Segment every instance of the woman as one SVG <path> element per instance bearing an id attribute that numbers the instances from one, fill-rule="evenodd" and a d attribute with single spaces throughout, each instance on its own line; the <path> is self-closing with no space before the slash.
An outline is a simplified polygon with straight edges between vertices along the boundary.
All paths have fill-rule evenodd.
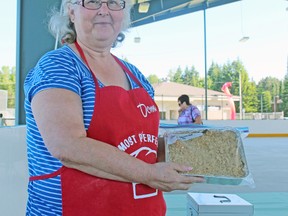
<path id="1" fill-rule="evenodd" d="M 189 96 L 187 95 L 181 95 L 178 99 L 178 104 L 180 108 L 179 111 L 178 123 L 179 125 L 195 123 L 196 124 L 203 124 L 202 121 L 200 112 L 198 108 L 190 103 Z"/>
<path id="2" fill-rule="evenodd" d="M 172 163 L 157 162 L 159 114 L 158 108 L 153 100 L 154 92 L 151 86 L 136 67 L 112 55 L 109 51 L 120 33 L 128 27 L 131 3 L 120 0 L 96 1 L 84 0 L 78 1 L 62 0 L 63 14 L 57 13 L 52 16 L 50 22 L 50 29 L 55 36 L 58 32 L 60 40 L 64 45 L 59 49 L 46 53 L 29 73 L 25 81 L 25 90 L 26 98 L 25 102 L 27 129 L 28 158 L 30 179 L 28 189 L 27 215 L 102 215 L 141 215 L 165 215 L 166 209 L 165 202 L 161 191 L 186 190 L 195 182 L 203 182 L 202 178 L 183 176 L 178 173 L 192 168 L 186 166 Z"/>

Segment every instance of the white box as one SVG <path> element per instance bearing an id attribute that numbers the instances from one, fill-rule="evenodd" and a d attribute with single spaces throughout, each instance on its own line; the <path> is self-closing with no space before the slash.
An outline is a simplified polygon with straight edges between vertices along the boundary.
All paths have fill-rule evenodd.
<path id="1" fill-rule="evenodd" d="M 187 216 L 252 216 L 254 212 L 254 206 L 250 203 L 245 200 L 234 194 L 225 194 L 203 193 L 187 193 Z"/>

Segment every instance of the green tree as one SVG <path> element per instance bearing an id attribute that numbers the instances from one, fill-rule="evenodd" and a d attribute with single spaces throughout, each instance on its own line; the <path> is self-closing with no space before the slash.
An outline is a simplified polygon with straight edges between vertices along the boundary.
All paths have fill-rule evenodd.
<path id="1" fill-rule="evenodd" d="M 278 79 L 270 76 L 265 78 L 264 78 L 260 80 L 257 86 L 258 93 L 260 93 L 264 91 L 270 91 L 272 96 L 280 95 L 281 83 L 282 82 Z"/>
<path id="2" fill-rule="evenodd" d="M 170 81 L 178 83 L 184 83 L 183 79 L 182 75 L 183 77 L 183 73 L 182 70 L 180 66 L 179 65 L 176 71 L 177 72 L 174 72 L 170 70 L 169 74 L 168 75 Z"/>
<path id="3" fill-rule="evenodd" d="M 284 113 L 284 116 L 287 117 L 288 117 L 288 73 L 287 73 L 284 79 L 283 84 L 283 92 L 281 96 L 282 96 L 282 104 L 281 106 Z"/>
<path id="4" fill-rule="evenodd" d="M 255 83 L 256 82 L 247 82 L 246 86 L 245 84 L 244 92 L 246 92 L 242 95 L 243 103 L 243 108 L 245 108 L 245 112 L 249 113 L 253 112 L 257 112 L 258 101 L 257 94 L 257 87 Z"/>
<path id="5" fill-rule="evenodd" d="M 202 83 L 199 74 L 198 70 L 197 72 L 194 66 L 192 66 L 189 70 L 188 67 L 186 67 L 182 76 L 183 84 L 184 84 L 196 87 L 204 87 L 200 85 L 203 84 L 203 81 Z"/>
<path id="6" fill-rule="evenodd" d="M 208 71 L 207 85 L 208 89 L 209 89 L 217 91 L 221 91 L 221 88 L 226 81 L 223 77 L 222 70 L 221 66 L 212 62 L 212 63 Z"/>
<path id="7" fill-rule="evenodd" d="M 260 80 L 257 86 L 257 94 L 259 95 L 259 99 L 260 98 L 262 97 L 262 104 L 260 99 L 259 102 L 258 100 L 258 112 L 261 112 L 261 107 L 263 111 L 263 103 L 267 105 L 266 106 L 268 105 L 268 101 L 265 101 L 269 99 L 270 99 L 269 104 L 269 108 L 266 108 L 264 109 L 268 111 L 266 112 L 272 112 L 272 109 L 271 102 L 275 96 L 280 96 L 281 100 L 282 98 L 282 87 L 283 89 L 282 82 L 278 79 L 270 76 Z M 269 97 L 263 98 L 263 92 L 266 92 L 266 95 L 268 94 L 267 92 L 269 92 Z"/>
<path id="8" fill-rule="evenodd" d="M 232 62 L 232 67 L 234 71 L 234 79 L 237 80 L 238 78 L 238 82 L 237 93 L 235 91 L 234 94 L 240 93 L 240 85 L 241 85 L 242 101 L 242 106 L 244 110 L 245 108 L 245 112 L 249 113 L 252 112 L 257 112 L 258 99 L 257 96 L 257 87 L 255 82 L 253 81 L 249 81 L 249 77 L 247 72 L 243 64 L 239 60 Z M 240 82 L 240 77 L 241 79 L 241 83 Z M 237 77 L 235 77 L 236 74 Z"/>
<path id="9" fill-rule="evenodd" d="M 241 82 L 242 107 L 247 113 L 252 112 L 272 112 L 272 99 L 276 96 L 280 96 L 280 99 L 283 101 L 280 107 L 280 111 L 284 111 L 285 116 L 288 116 L 288 73 L 286 76 L 284 82 L 276 78 L 270 77 L 262 78 L 258 84 L 257 84 L 249 79 L 249 75 L 241 61 L 238 59 L 231 62 L 229 61 L 222 66 L 216 63 L 212 62 L 211 66 L 209 67 L 207 79 L 207 87 L 212 90 L 219 91 L 225 82 L 232 82 L 232 86 L 230 90 L 231 94 L 234 95 L 240 96 L 240 79 Z M 199 73 L 194 66 L 186 67 L 183 71 L 179 65 L 176 71 L 170 70 L 168 77 L 170 81 L 198 87 L 204 88 L 204 78 L 199 77 Z M 239 102 L 236 102 L 236 109 L 239 113 L 240 106 Z M 149 77 L 150 82 L 156 82 L 157 78 Z"/>
<path id="10" fill-rule="evenodd" d="M 242 108 L 245 109 L 245 112 L 253 112 L 257 111 L 257 102 L 258 102 L 255 83 L 249 81 L 249 77 L 247 72 L 242 62 L 238 59 L 232 62 L 228 62 L 222 67 L 213 63 L 209 73 L 212 77 L 212 81 L 216 82 L 211 85 L 215 87 L 220 89 L 212 89 L 218 91 L 219 91 L 224 83 L 228 82 L 232 82 L 232 86 L 230 90 L 231 94 L 240 96 L 240 84 L 241 86 L 242 104 Z M 236 108 L 237 112 L 240 112 L 240 101 L 236 103 Z M 241 77 L 241 84 L 240 81 L 240 75 Z"/>
<path id="11" fill-rule="evenodd" d="M 263 107 L 261 107 L 263 112 L 272 112 L 271 102 L 272 100 L 271 92 L 269 91 L 264 91 L 262 94 L 262 101 L 261 106 Z M 260 111 L 261 113 L 261 110 Z"/>
<path id="12" fill-rule="evenodd" d="M 150 74 L 147 78 L 148 81 L 152 84 L 153 84 L 161 82 L 161 81 L 158 77 L 157 75 L 153 74 L 151 76 Z"/>
<path id="13" fill-rule="evenodd" d="M 9 91 L 8 92 L 8 108 L 15 108 L 15 102 L 16 84 L 16 68 L 14 67 L 11 68 L 7 66 L 2 66 L 2 67 L 0 70 L 0 89 Z"/>

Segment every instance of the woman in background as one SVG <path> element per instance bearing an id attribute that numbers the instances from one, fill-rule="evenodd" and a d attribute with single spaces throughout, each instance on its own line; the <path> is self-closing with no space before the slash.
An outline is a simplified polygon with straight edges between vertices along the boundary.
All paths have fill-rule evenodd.
<path id="1" fill-rule="evenodd" d="M 196 124 L 203 124 L 202 121 L 200 112 L 198 108 L 190 103 L 189 96 L 184 94 L 178 98 L 178 104 L 180 108 L 178 112 L 179 112 L 178 123 L 180 125 L 195 123 Z"/>

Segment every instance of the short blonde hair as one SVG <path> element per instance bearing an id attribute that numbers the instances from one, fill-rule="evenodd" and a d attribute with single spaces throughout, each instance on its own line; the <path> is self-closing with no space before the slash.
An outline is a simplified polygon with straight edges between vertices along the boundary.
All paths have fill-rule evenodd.
<path id="1" fill-rule="evenodd" d="M 52 9 L 48 26 L 50 32 L 61 44 L 68 43 L 70 44 L 75 42 L 76 38 L 77 35 L 75 30 L 74 25 L 71 21 L 68 12 L 68 4 L 71 3 L 75 3 L 78 1 L 76 0 L 62 0 L 61 7 L 61 9 Z M 132 5 L 132 4 L 131 0 L 126 0 L 125 2 L 124 15 L 124 19 L 122 25 L 121 31 L 125 31 L 129 28 L 131 23 L 130 12 Z M 117 37 L 115 42 L 114 45 L 116 44 L 118 39 L 123 40 L 123 33 L 121 32 L 118 37 Z"/>

